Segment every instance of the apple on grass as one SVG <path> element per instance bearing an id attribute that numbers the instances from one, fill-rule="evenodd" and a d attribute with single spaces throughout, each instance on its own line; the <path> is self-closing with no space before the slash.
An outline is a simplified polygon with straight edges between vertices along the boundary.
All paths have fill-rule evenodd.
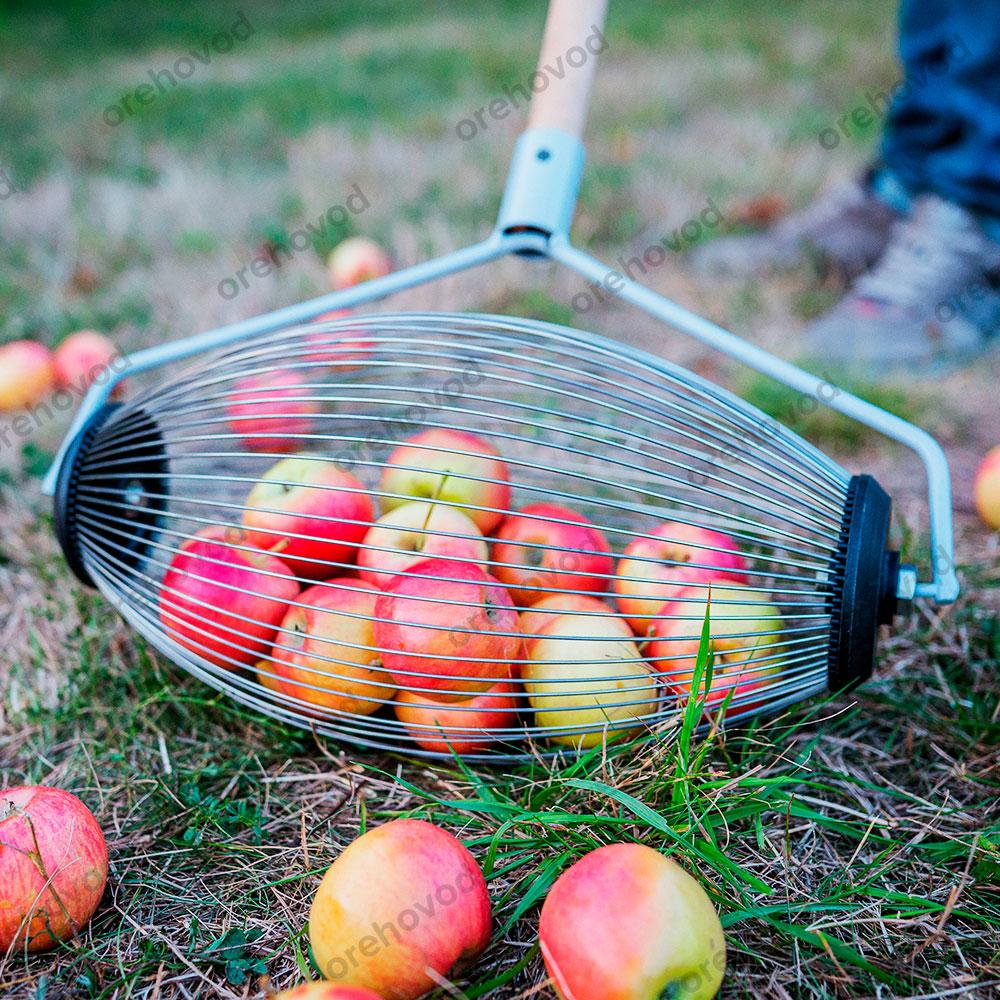
<path id="1" fill-rule="evenodd" d="M 94 914 L 104 891 L 108 873 L 108 852 L 103 832 L 92 814 L 80 799 L 65 790 L 42 786 L 16 786 L 0 792 L 0 959 L 10 950 L 43 951 L 76 936 Z"/>
<path id="2" fill-rule="evenodd" d="M 703 887 L 675 861 L 644 845 L 625 843 L 600 847 L 584 856 L 561 875 L 549 890 L 539 918 L 539 940 L 544 963 L 560 1000 L 709 1000 L 716 996 L 723 979 L 726 962 L 725 938 L 718 915 Z"/>
<path id="3" fill-rule="evenodd" d="M 327 871 L 313 901 L 309 919 L 310 943 L 319 973 L 328 981 L 371 989 L 387 1000 L 415 1000 L 436 986 L 461 963 L 480 954 L 490 941 L 491 903 L 484 878 L 473 856 L 452 834 L 428 822 L 401 818 L 370 830 L 348 846 Z"/>
<path id="4" fill-rule="evenodd" d="M 984 523 L 990 527 L 1000 530 L 1000 445 L 989 451 L 980 464 L 975 475 L 974 492 L 976 507 Z"/>
<path id="5" fill-rule="evenodd" d="M 306 983 L 274 995 L 272 1000 L 383 1000 L 378 994 L 366 988 L 341 985 L 321 981 Z"/>
<path id="6" fill-rule="evenodd" d="M 518 627 L 518 615 L 506 592 L 494 578 L 472 563 L 435 559 L 416 563 L 409 572 L 413 575 L 395 577 L 379 597 L 376 604 L 375 644 L 383 650 L 383 661 L 401 688 L 429 693 L 442 700 L 461 700 L 487 690 L 510 676 L 510 664 L 521 657 L 522 642 Z"/>
<path id="7" fill-rule="evenodd" d="M 467 561 L 481 566 L 488 561 L 488 545 L 475 523 L 457 508 L 438 503 L 410 502 L 394 509 L 380 518 L 364 537 L 358 556 L 359 576 L 379 587 L 386 587 L 394 577 L 409 570 L 416 564 L 431 558 Z"/>
<path id="8" fill-rule="evenodd" d="M 80 330 L 68 336 L 57 348 L 54 355 L 54 369 L 58 387 L 73 389 L 81 394 L 106 373 L 110 376 L 113 364 L 120 356 L 116 347 L 108 338 L 93 330 Z"/>
<path id="9" fill-rule="evenodd" d="M 637 731 L 643 719 L 658 711 L 660 703 L 658 684 L 650 673 L 633 639 L 622 637 L 623 622 L 618 617 L 599 615 L 565 615 L 548 624 L 531 645 L 522 673 L 525 689 L 535 713 L 538 726 L 553 730 L 587 727 L 593 731 L 551 732 L 549 739 L 569 746 L 585 748 Z"/>
<path id="10" fill-rule="evenodd" d="M 664 522 L 649 533 L 653 538 L 637 537 L 627 545 L 617 567 L 614 587 L 619 606 L 626 615 L 637 635 L 646 637 L 652 624 L 652 618 L 663 604 L 673 599 L 685 587 L 701 583 L 707 584 L 725 580 L 735 583 L 745 582 L 749 567 L 744 556 L 737 551 L 738 547 L 731 537 L 715 530 L 678 522 Z"/>
<path id="11" fill-rule="evenodd" d="M 499 682 L 487 690 L 469 699 L 453 702 L 441 702 L 422 692 L 403 690 L 397 697 L 395 707 L 396 716 L 419 747 L 430 752 L 459 755 L 481 753 L 496 739 L 491 733 L 497 730 L 512 730 L 518 727 L 518 710 L 522 707 L 519 686 L 513 682 Z"/>
<path id="12" fill-rule="evenodd" d="M 288 605 L 299 593 L 299 586 L 288 566 L 272 554 L 239 546 L 240 529 L 211 526 L 202 529 L 180 546 L 165 574 L 159 595 L 159 615 L 167 635 L 180 645 L 212 664 L 229 669 L 252 664 L 264 657 L 273 642 L 278 625 L 286 613 Z"/>
<path id="13" fill-rule="evenodd" d="M 28 340 L 19 340 L 0 346 L 0 410 L 19 410 L 35 405 L 56 387 L 56 378 L 52 353 L 42 344 Z"/>
<path id="14" fill-rule="evenodd" d="M 396 694 L 375 645 L 373 619 L 378 592 L 373 585 L 359 579 L 339 578 L 316 585 L 303 592 L 281 622 L 269 669 L 274 686 L 287 696 L 328 711 L 366 715 L 376 711 Z"/>
<path id="15" fill-rule="evenodd" d="M 243 516 L 247 544 L 276 554 L 298 575 L 307 579 L 321 579 L 343 572 L 344 565 L 354 561 L 359 546 L 376 515 L 370 496 L 354 475 L 340 469 L 332 462 L 306 456 L 298 456 L 281 460 L 268 470 L 249 494 Z"/>
<path id="16" fill-rule="evenodd" d="M 707 591 L 702 587 L 683 589 L 672 602 L 665 605 L 653 625 L 652 637 L 645 650 L 667 689 L 685 703 L 690 697 L 706 612 L 709 618 L 710 648 L 713 655 L 712 684 L 706 696 L 703 682 L 695 697 L 704 699 L 706 709 L 718 708 L 732 691 L 731 711 L 749 711 L 767 703 L 766 689 L 774 683 L 779 672 L 783 626 L 780 612 L 766 594 L 746 589 L 736 589 L 720 586 Z M 747 697 L 759 693 L 763 696 L 748 703 Z"/>
<path id="17" fill-rule="evenodd" d="M 380 483 L 383 510 L 390 511 L 413 499 L 434 500 L 457 506 L 487 535 L 500 523 L 510 506 L 511 494 L 508 467 L 492 444 L 469 432 L 442 428 L 431 428 L 415 435 L 394 449 L 388 458 Z"/>
<path id="18" fill-rule="evenodd" d="M 602 533 L 582 515 L 564 506 L 547 503 L 535 503 L 510 516 L 502 523 L 492 550 L 493 572 L 500 581 L 511 587 L 511 597 L 521 606 L 534 604 L 549 592 L 570 591 L 590 591 L 598 593 L 607 590 L 614 567 L 610 546 Z"/>
<path id="19" fill-rule="evenodd" d="M 345 289 L 388 274 L 393 270 L 392 261 L 387 252 L 372 239 L 364 237 L 350 237 L 337 245 L 328 257 L 327 266 L 334 289 Z"/>
<path id="20" fill-rule="evenodd" d="M 268 453 L 286 453 L 302 446 L 302 436 L 311 433 L 314 427 L 313 417 L 322 411 L 321 402 L 315 398 L 315 388 L 310 388 L 302 374 L 294 371 L 275 370 L 238 379 L 230 391 L 225 407 L 230 431 L 237 436 L 245 447 L 253 451 Z"/>

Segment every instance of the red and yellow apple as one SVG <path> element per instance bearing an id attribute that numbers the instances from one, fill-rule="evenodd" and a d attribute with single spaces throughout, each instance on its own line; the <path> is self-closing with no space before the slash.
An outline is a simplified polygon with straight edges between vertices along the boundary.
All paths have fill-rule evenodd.
<path id="1" fill-rule="evenodd" d="M 349 845 L 327 871 L 313 901 L 309 921 L 309 937 L 319 974 L 329 981 L 372 989 L 387 1000 L 415 1000 L 434 987 L 459 964 L 480 954 L 490 941 L 491 906 L 485 880 L 473 856 L 452 834 L 428 822 L 403 818 L 372 829 Z"/>
<path id="2" fill-rule="evenodd" d="M 673 602 L 666 604 L 653 624 L 652 637 L 645 650 L 667 689 L 685 702 L 690 696 L 706 613 L 709 617 L 710 649 L 713 654 L 712 685 L 704 699 L 706 708 L 717 708 L 732 691 L 732 712 L 745 711 L 766 703 L 765 689 L 774 683 L 779 672 L 783 624 L 780 613 L 767 595 L 756 591 L 713 586 L 710 593 L 700 586 L 682 590 Z M 748 702 L 746 697 L 755 692 L 763 694 L 762 698 Z M 704 682 L 695 697 L 701 698 L 704 692 Z"/>
<path id="3" fill-rule="evenodd" d="M 54 389 L 57 384 L 52 353 L 42 344 L 28 340 L 19 340 L 0 346 L 0 410 L 17 410 L 33 406 Z"/>
<path id="4" fill-rule="evenodd" d="M 1000 445 L 990 450 L 980 464 L 975 475 L 974 492 L 976 507 L 984 523 L 993 528 L 1000 530 Z"/>
<path id="5" fill-rule="evenodd" d="M 276 676 L 278 689 L 288 696 L 330 711 L 370 715 L 396 694 L 375 645 L 373 619 L 378 591 L 372 584 L 356 579 L 338 578 L 305 590 L 282 621 L 274 649 L 270 672 Z"/>
<path id="6" fill-rule="evenodd" d="M 447 754 L 453 752 L 460 755 L 483 752 L 493 740 L 491 731 L 516 729 L 518 722 L 517 710 L 522 707 L 519 695 L 519 686 L 513 682 L 501 682 L 472 698 L 453 702 L 441 702 L 422 692 L 401 691 L 396 699 L 395 714 L 416 744 L 426 751 Z"/>
<path id="7" fill-rule="evenodd" d="M 373 240 L 365 237 L 351 237 L 338 244 L 328 257 L 327 264 L 332 284 L 335 289 L 345 289 L 369 280 L 387 275 L 392 271 L 392 261 L 387 252 Z"/>
<path id="8" fill-rule="evenodd" d="M 673 860 L 642 844 L 615 844 L 596 849 L 579 860 L 555 881 L 543 905 L 539 922 L 539 942 L 545 965 L 560 1000 L 711 1000 L 719 991 L 726 965 L 725 937 L 715 908 L 702 886 Z"/>
<path id="9" fill-rule="evenodd" d="M 80 799 L 65 790 L 42 786 L 16 786 L 0 792 L 0 957 L 13 948 L 37 953 L 76 936 L 93 915 L 104 891 L 108 873 L 108 852 L 103 832 L 92 814 Z"/>
<path id="10" fill-rule="evenodd" d="M 313 416 L 322 410 L 321 402 L 315 398 L 315 390 L 309 388 L 303 375 L 294 371 L 271 371 L 238 379 L 232 387 L 225 406 L 229 427 L 247 449 L 267 453 L 286 453 L 302 446 L 302 436 L 310 433 L 314 426 Z"/>
<path id="11" fill-rule="evenodd" d="M 629 632 L 627 639 L 622 632 L 628 628 L 619 617 L 600 615 L 565 615 L 548 624 L 530 645 L 528 660 L 522 668 L 522 679 L 538 725 L 554 731 L 548 737 L 557 743 L 584 748 L 599 745 L 604 740 L 635 732 L 641 720 L 657 712 L 660 702 L 658 687 Z M 557 732 L 574 727 L 577 732 Z"/>
<path id="12" fill-rule="evenodd" d="M 337 335 L 320 331 L 305 333 L 305 341 L 311 348 L 310 353 L 305 356 L 305 360 L 330 365 L 339 373 L 355 370 L 359 367 L 358 363 L 369 359 L 375 342 L 363 336 L 366 331 L 352 327 L 349 331 L 338 331 Z M 342 309 L 330 311 L 317 316 L 313 323 L 319 323 L 342 319 L 351 316 L 351 310 Z"/>
<path id="13" fill-rule="evenodd" d="M 652 624 L 652 618 L 662 605 L 676 597 L 680 590 L 693 584 L 714 582 L 724 580 L 737 583 L 745 582 L 748 566 L 732 538 L 718 531 L 678 522 L 665 522 L 650 532 L 653 538 L 635 538 L 626 548 L 616 570 L 615 588 L 619 606 L 629 619 L 635 633 L 646 637 Z"/>
<path id="14" fill-rule="evenodd" d="M 366 988 L 341 985 L 325 982 L 310 982 L 275 995 L 270 1000 L 384 1000 L 380 995 Z"/>
<path id="15" fill-rule="evenodd" d="M 181 545 L 165 574 L 159 595 L 159 614 L 166 633 L 180 645 L 216 666 L 232 669 L 241 665 L 252 665 L 265 655 L 273 642 L 278 625 L 286 613 L 288 605 L 299 593 L 299 587 L 288 566 L 272 554 L 241 547 L 241 528 L 206 527 Z"/>
<path id="16" fill-rule="evenodd" d="M 526 644 L 532 643 L 535 637 L 560 616 L 575 613 L 595 615 L 615 616 L 615 610 L 608 602 L 592 595 L 555 593 L 544 597 L 521 612 L 520 619 L 522 633 L 526 636 Z M 626 623 L 624 637 L 632 637 L 631 630 Z"/>
<path id="17" fill-rule="evenodd" d="M 356 558 L 357 548 L 371 526 L 374 510 L 370 495 L 356 478 L 331 462 L 308 457 L 291 457 L 280 461 L 267 471 L 248 496 L 242 522 L 247 530 L 247 544 L 277 554 L 297 575 L 309 579 L 322 579 L 342 572 Z"/>
<path id="18" fill-rule="evenodd" d="M 500 527 L 492 550 L 493 572 L 499 580 L 509 586 L 513 600 L 521 606 L 534 604 L 550 592 L 571 591 L 589 591 L 599 593 L 607 590 L 614 567 L 610 546 L 603 534 L 582 515 L 564 506 L 537 502 L 506 518 Z"/>
<path id="19" fill-rule="evenodd" d="M 375 640 L 383 652 L 383 661 L 400 687 L 426 692 L 442 700 L 461 700 L 486 690 L 510 676 L 510 664 L 520 658 L 522 646 L 517 613 L 504 589 L 494 578 L 472 563 L 436 559 L 419 562 L 410 569 L 412 575 L 395 577 L 379 597 L 376 604 Z"/>
<path id="20" fill-rule="evenodd" d="M 508 467 L 492 444 L 466 431 L 432 428 L 415 435 L 394 449 L 389 457 L 380 482 L 383 510 L 390 511 L 412 499 L 437 500 L 460 507 L 485 535 L 494 530 L 509 509 L 511 496 Z"/>
<path id="21" fill-rule="evenodd" d="M 481 565 L 488 561 L 488 545 L 475 523 L 457 508 L 438 503 L 411 502 L 398 507 L 381 517 L 365 536 L 358 555 L 359 576 L 379 587 L 386 587 L 394 577 L 409 570 L 416 564 L 431 558 L 466 561 Z"/>
<path id="22" fill-rule="evenodd" d="M 120 355 L 114 344 L 105 336 L 93 330 L 80 330 L 68 336 L 57 348 L 54 355 L 54 369 L 58 386 L 82 393 L 106 373 L 110 376 L 113 364 Z"/>

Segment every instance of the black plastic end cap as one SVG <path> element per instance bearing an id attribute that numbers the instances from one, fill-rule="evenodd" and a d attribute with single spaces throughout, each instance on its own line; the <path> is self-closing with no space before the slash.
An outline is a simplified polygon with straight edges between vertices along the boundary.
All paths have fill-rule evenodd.
<path id="1" fill-rule="evenodd" d="M 887 548 L 892 501 L 875 479 L 868 474 L 852 477 L 849 487 L 843 522 L 833 566 L 834 595 L 832 608 L 830 655 L 828 667 L 828 685 L 832 692 L 849 689 L 868 679 L 873 672 L 877 648 L 879 625 L 891 623 L 897 611 L 896 593 L 900 554 Z"/>

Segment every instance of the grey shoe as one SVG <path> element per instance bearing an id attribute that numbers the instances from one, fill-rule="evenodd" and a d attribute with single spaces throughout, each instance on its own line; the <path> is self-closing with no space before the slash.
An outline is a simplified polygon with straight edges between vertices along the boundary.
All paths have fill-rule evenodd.
<path id="1" fill-rule="evenodd" d="M 900 217 L 897 211 L 875 193 L 873 186 L 874 173 L 870 171 L 865 176 L 837 189 L 801 211 L 791 214 L 764 233 L 715 239 L 698 248 L 691 255 L 691 266 L 702 273 L 740 277 L 758 276 L 776 270 L 790 269 L 810 259 L 824 268 L 839 271 L 847 281 L 862 273 L 876 262 L 889 244 L 893 225 Z"/>
<path id="2" fill-rule="evenodd" d="M 896 224 L 890 246 L 872 271 L 862 276 L 844 299 L 806 331 L 807 352 L 813 358 L 869 379 L 904 367 L 911 375 L 929 374 L 968 360 L 982 352 L 1000 329 L 1000 245 L 986 236 L 975 217 L 961 207 L 931 194 L 916 199 L 910 216 Z"/>

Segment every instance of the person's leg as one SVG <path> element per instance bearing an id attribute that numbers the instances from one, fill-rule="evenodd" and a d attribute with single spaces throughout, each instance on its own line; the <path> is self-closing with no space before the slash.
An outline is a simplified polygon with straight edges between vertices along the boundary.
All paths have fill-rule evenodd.
<path id="1" fill-rule="evenodd" d="M 894 100 L 884 129 L 883 156 L 888 168 L 913 194 L 933 193 L 968 210 L 1000 222 L 1000 0 L 903 0 L 900 24 L 900 53 L 906 77 Z"/>

